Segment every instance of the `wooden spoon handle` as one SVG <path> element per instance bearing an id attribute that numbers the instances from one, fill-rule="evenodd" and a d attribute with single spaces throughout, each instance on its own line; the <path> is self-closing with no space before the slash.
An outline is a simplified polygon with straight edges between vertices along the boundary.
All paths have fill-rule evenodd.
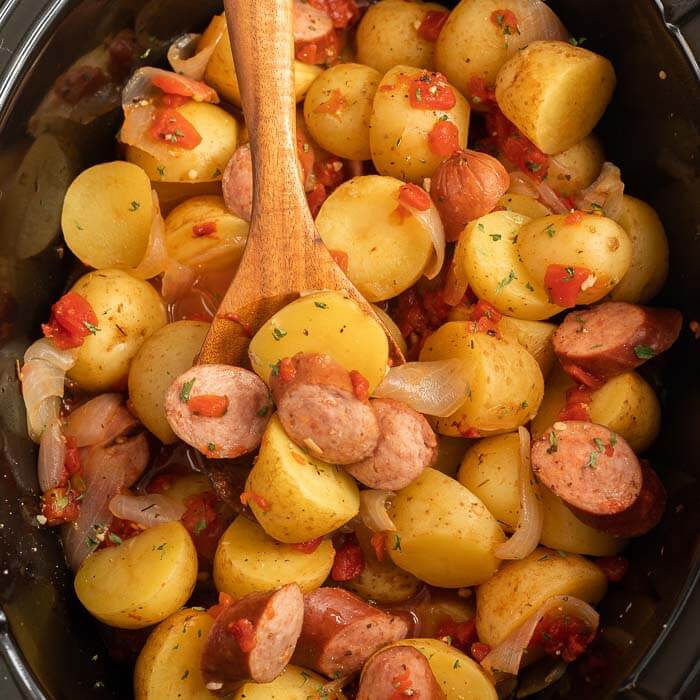
<path id="1" fill-rule="evenodd" d="M 239 81 L 243 110 L 249 132 L 254 171 L 253 219 L 261 223 L 252 245 L 262 244 L 259 236 L 274 235 L 281 218 L 291 223 L 295 234 L 313 227 L 308 210 L 297 163 L 295 100 L 294 91 L 294 53 L 292 0 L 225 0 L 226 12 L 237 75 L 242 76 Z M 295 217 L 303 225 L 294 226 Z"/>

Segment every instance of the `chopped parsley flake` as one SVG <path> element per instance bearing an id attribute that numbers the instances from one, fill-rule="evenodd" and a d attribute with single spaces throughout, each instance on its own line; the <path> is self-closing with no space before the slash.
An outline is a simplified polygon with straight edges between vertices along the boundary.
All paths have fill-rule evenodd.
<path id="1" fill-rule="evenodd" d="M 589 456 L 588 460 L 584 466 L 592 469 L 596 468 L 598 453 L 597 451 L 592 451 Z"/>
<path id="2" fill-rule="evenodd" d="M 265 403 L 256 413 L 257 417 L 262 417 L 266 416 L 269 410 L 269 405 Z"/>
<path id="3" fill-rule="evenodd" d="M 157 166 L 157 168 L 156 168 L 158 173 L 161 178 L 164 177 L 165 173 L 165 167 L 163 166 Z"/>
<path id="4" fill-rule="evenodd" d="M 504 288 L 517 278 L 515 271 L 511 270 L 508 276 L 499 282 L 496 288 L 496 294 L 500 293 Z"/>
<path id="5" fill-rule="evenodd" d="M 272 334 L 275 340 L 279 341 L 280 340 L 287 335 L 287 332 L 283 329 L 274 327 L 272 331 Z"/>
<path id="6" fill-rule="evenodd" d="M 550 238 L 554 237 L 556 232 L 555 231 L 553 224 L 549 224 L 545 231 Z"/>
<path id="7" fill-rule="evenodd" d="M 568 42 L 574 46 L 580 46 L 587 41 L 587 38 L 585 37 L 576 38 L 572 37 Z"/>
<path id="8" fill-rule="evenodd" d="M 192 379 L 184 383 L 180 391 L 180 401 L 187 403 L 189 400 L 191 391 L 196 380 L 196 378 L 192 378 Z"/>
<path id="9" fill-rule="evenodd" d="M 281 360 L 278 360 L 278 362 L 274 364 L 270 364 L 271 371 L 271 375 L 274 376 L 278 376 L 280 371 L 280 366 Z"/>
<path id="10" fill-rule="evenodd" d="M 527 282 L 525 285 L 526 289 L 527 289 L 532 292 L 534 292 L 534 288 L 530 282 Z"/>
<path id="11" fill-rule="evenodd" d="M 490 236 L 493 241 L 497 241 L 501 240 L 502 237 L 501 234 L 490 234 Z"/>
<path id="12" fill-rule="evenodd" d="M 216 178 L 221 177 L 222 173 L 222 171 L 218 168 L 217 167 L 212 175 L 213 178 Z"/>
<path id="13" fill-rule="evenodd" d="M 395 535 L 395 539 L 393 547 L 393 550 L 401 552 L 401 541 L 400 536 L 397 532 Z"/>
<path id="14" fill-rule="evenodd" d="M 644 360 L 652 359 L 655 355 L 653 349 L 649 346 L 643 345 L 639 345 L 634 347 L 634 352 L 637 358 Z"/>
<path id="15" fill-rule="evenodd" d="M 199 535 L 202 531 L 206 529 L 207 525 L 206 521 L 203 519 L 199 519 L 196 523 L 193 529 L 194 535 Z"/>
<path id="16" fill-rule="evenodd" d="M 557 435 L 553 430 L 549 434 L 549 443 L 550 447 L 547 449 L 547 453 L 550 454 L 557 452 L 558 448 L 558 439 Z"/>
<path id="17" fill-rule="evenodd" d="M 98 328 L 98 327 L 87 321 L 84 321 L 83 324 L 85 327 L 91 334 L 96 335 L 99 330 L 102 330 Z"/>
<path id="18" fill-rule="evenodd" d="M 459 659 L 454 660 L 453 669 L 457 669 L 461 667 L 461 663 L 460 663 Z"/>
<path id="19" fill-rule="evenodd" d="M 324 309 L 328 308 L 327 307 L 327 304 L 323 302 L 316 301 L 314 304 L 317 308 Z"/>
<path id="20" fill-rule="evenodd" d="M 85 229 L 77 222 L 75 222 L 75 225 L 78 230 L 82 231 Z"/>
<path id="21" fill-rule="evenodd" d="M 132 201 L 130 206 L 129 211 L 135 212 L 136 211 L 141 207 L 140 202 L 139 202 L 135 200 L 133 201 Z"/>
<path id="22" fill-rule="evenodd" d="M 122 540 L 119 536 L 114 533 L 110 532 L 108 535 L 108 538 L 113 544 L 117 545 L 121 545 L 123 541 Z"/>
<path id="23" fill-rule="evenodd" d="M 213 452 L 216 451 L 217 448 L 215 443 L 210 442 L 210 443 L 207 444 L 207 448 L 209 452 Z"/>
<path id="24" fill-rule="evenodd" d="M 185 671 L 181 677 L 180 681 L 181 680 L 184 680 L 188 678 L 189 674 L 189 670 L 185 670 Z"/>
<path id="25" fill-rule="evenodd" d="M 151 52 L 151 48 L 149 48 L 140 55 L 141 60 L 142 59 L 144 59 L 148 58 Z"/>
<path id="26" fill-rule="evenodd" d="M 610 446 L 613 447 L 617 444 L 617 437 L 616 433 L 611 433 L 610 440 Z"/>
<path id="27" fill-rule="evenodd" d="M 477 226 L 478 230 L 482 232 L 486 231 L 484 226 L 483 223 L 478 223 Z"/>
<path id="28" fill-rule="evenodd" d="M 596 437 L 593 441 L 596 447 L 596 450 L 600 453 L 604 451 L 605 447 L 604 443 L 603 442 L 600 438 Z"/>

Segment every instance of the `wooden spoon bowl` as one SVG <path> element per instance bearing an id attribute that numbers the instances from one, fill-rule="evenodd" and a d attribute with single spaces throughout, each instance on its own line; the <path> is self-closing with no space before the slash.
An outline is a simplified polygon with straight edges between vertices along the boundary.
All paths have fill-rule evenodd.
<path id="1" fill-rule="evenodd" d="M 250 137 L 254 177 L 253 209 L 247 244 L 236 274 L 220 305 L 200 354 L 199 363 L 247 364 L 247 350 L 252 333 L 280 309 L 306 290 L 344 290 L 383 326 L 371 307 L 337 265 L 319 237 L 308 207 L 298 165 L 296 141 L 296 107 L 294 95 L 292 16 L 292 0 L 225 0 L 225 6 L 244 113 Z M 399 348 L 387 332 L 393 364 L 405 361 Z"/>

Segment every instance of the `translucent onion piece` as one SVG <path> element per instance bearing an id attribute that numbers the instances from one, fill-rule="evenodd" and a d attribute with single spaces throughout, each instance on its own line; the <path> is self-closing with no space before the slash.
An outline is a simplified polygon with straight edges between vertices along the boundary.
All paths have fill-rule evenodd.
<path id="1" fill-rule="evenodd" d="M 446 417 L 450 415 L 466 401 L 469 390 L 469 383 L 463 362 L 456 357 L 445 360 L 426 362 L 410 362 L 390 368 L 381 384 L 373 391 L 373 397 L 388 398 L 400 401 L 417 411 L 431 416 Z"/>
<path id="2" fill-rule="evenodd" d="M 182 264 L 171 258 L 167 260 L 162 280 L 161 291 L 163 297 L 168 305 L 181 298 L 190 291 L 197 278 L 196 271 L 189 266 Z"/>
<path id="3" fill-rule="evenodd" d="M 537 199 L 539 194 L 534 180 L 523 173 L 519 171 L 513 171 L 509 173 L 510 175 L 510 185 L 508 189 L 508 193 L 519 194 Z"/>
<path id="4" fill-rule="evenodd" d="M 437 209 L 431 199 L 430 206 L 427 210 L 420 210 L 401 202 L 402 206 L 412 214 L 424 227 L 430 236 L 434 251 L 434 253 L 428 267 L 424 273 L 428 279 L 434 279 L 441 271 L 445 258 L 446 239 L 443 225 Z"/>
<path id="5" fill-rule="evenodd" d="M 215 103 L 219 103 L 217 92 L 205 84 L 174 72 L 152 67 L 142 67 L 135 72 L 125 86 L 122 92 L 122 106 L 126 113 L 136 108 L 145 106 L 144 102 L 148 103 L 164 92 L 152 84 L 155 77 L 177 83 L 184 92 L 190 92 L 193 100 Z"/>
<path id="6" fill-rule="evenodd" d="M 517 676 L 525 653 L 538 623 L 548 613 L 555 610 L 580 620 L 593 631 L 597 630 L 599 622 L 599 615 L 591 606 L 579 599 L 569 596 L 554 596 L 543 603 L 528 619 L 497 646 L 482 660 L 481 664 L 484 669 L 493 674 L 500 672 Z"/>
<path id="7" fill-rule="evenodd" d="M 141 433 L 134 437 L 117 442 L 112 445 L 96 445 L 86 450 L 81 455 L 81 465 L 86 482 L 96 474 L 100 473 L 105 469 L 111 469 L 122 474 L 122 481 L 127 488 L 137 481 L 143 473 L 149 461 L 150 453 L 147 440 L 145 434 Z"/>
<path id="8" fill-rule="evenodd" d="M 136 496 L 128 493 L 114 495 L 109 504 L 109 508 L 112 514 L 116 517 L 134 522 L 147 528 L 163 523 L 180 520 L 184 514 L 186 509 L 184 505 L 164 495 L 158 494 L 153 494 Z"/>
<path id="9" fill-rule="evenodd" d="M 387 500 L 395 496 L 394 492 L 385 490 L 369 489 L 360 492 L 360 509 L 359 514 L 362 521 L 365 526 L 374 532 L 396 531 L 396 527 L 388 514 L 386 507 Z"/>
<path id="10" fill-rule="evenodd" d="M 518 13 L 518 34 L 517 38 L 518 46 L 524 46 L 534 41 L 541 40 L 556 40 L 567 41 L 570 35 L 555 13 L 541 0 L 530 0 L 526 9 Z"/>
<path id="11" fill-rule="evenodd" d="M 456 306 L 461 303 L 468 289 L 468 280 L 462 267 L 457 264 L 454 257 L 449 266 L 447 271 L 443 293 L 443 300 L 450 306 Z"/>
<path id="12" fill-rule="evenodd" d="M 60 418 L 54 418 L 42 434 L 39 446 L 38 465 L 38 478 L 40 489 L 44 492 L 59 487 L 63 479 L 64 473 L 66 443 L 63 433 Z"/>
<path id="13" fill-rule="evenodd" d="M 107 428 L 115 415 L 122 405 L 123 401 L 121 395 L 114 393 L 106 393 L 93 398 L 73 411 L 66 420 L 65 433 L 66 437 L 71 437 L 79 448 L 104 443 L 107 436 Z"/>
<path id="14" fill-rule="evenodd" d="M 33 343 L 25 352 L 24 359 L 25 364 L 37 359 L 45 361 L 64 372 L 72 368 L 76 360 L 77 350 L 70 349 L 66 350 L 62 350 L 57 348 L 52 341 L 47 338 L 41 338 Z"/>
<path id="15" fill-rule="evenodd" d="M 576 206 L 583 210 L 591 210 L 597 207 L 602 209 L 605 216 L 619 222 L 623 212 L 623 199 L 625 186 L 621 179 L 621 172 L 619 168 L 610 162 L 606 162 L 603 166 L 599 177 L 575 199 Z"/>
<path id="16" fill-rule="evenodd" d="M 533 552 L 539 543 L 542 531 L 544 512 L 541 500 L 537 492 L 531 469 L 531 441 L 529 432 L 522 426 L 518 428 L 520 443 L 519 491 L 520 503 L 520 512 L 517 526 L 514 534 L 505 542 L 497 546 L 494 551 L 496 557 L 501 559 L 518 560 L 523 559 Z"/>
<path id="17" fill-rule="evenodd" d="M 152 189 L 153 217 L 147 247 L 141 260 L 137 266 L 126 270 L 129 274 L 144 280 L 154 278 L 165 270 L 168 262 L 168 256 L 165 238 L 165 225 L 161 212 L 157 193 Z"/>
<path id="18" fill-rule="evenodd" d="M 197 53 L 197 45 L 202 34 L 191 33 L 185 34 L 174 41 L 168 50 L 167 57 L 169 63 L 175 72 L 197 81 L 201 81 L 204 77 L 205 71 L 211 57 L 223 35 L 223 29 L 211 44 Z"/>
<path id="19" fill-rule="evenodd" d="M 556 193 L 546 182 L 542 181 L 543 182 L 536 182 L 538 196 L 541 202 L 556 214 L 564 214 L 570 211 L 568 207 L 564 203 Z"/>

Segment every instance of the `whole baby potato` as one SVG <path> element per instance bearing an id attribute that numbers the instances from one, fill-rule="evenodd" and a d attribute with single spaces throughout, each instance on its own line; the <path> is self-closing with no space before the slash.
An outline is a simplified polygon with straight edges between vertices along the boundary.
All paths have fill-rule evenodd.
<path id="1" fill-rule="evenodd" d="M 505 563 L 493 577 L 477 589 L 477 612 L 476 625 L 479 639 L 493 648 L 506 638 L 549 598 L 559 595 L 566 595 L 579 598 L 591 604 L 599 602 L 605 594 L 607 587 L 607 579 L 599 567 L 579 555 L 562 553 L 539 547 L 523 560 Z"/>
<path id="2" fill-rule="evenodd" d="M 210 24 L 201 37 L 197 47 L 198 52 L 216 42 L 216 46 L 205 70 L 204 81 L 218 92 L 223 99 L 241 108 L 240 90 L 233 61 L 232 50 L 224 14 L 213 17 Z M 320 67 L 294 60 L 294 89 L 297 102 L 301 101 L 309 87 L 322 71 Z"/>
<path id="3" fill-rule="evenodd" d="M 412 484 L 398 492 L 388 512 L 398 531 L 389 534 L 387 548 L 393 563 L 431 585 L 446 588 L 457 588 L 479 584 L 489 579 L 496 571 L 500 562 L 493 554 L 493 548 L 505 540 L 503 532 L 496 521 L 479 499 L 457 481 L 429 467 Z"/>
<path id="4" fill-rule="evenodd" d="M 61 224 L 66 243 L 72 252 L 86 265 L 97 269 L 115 267 L 136 267 L 143 257 L 148 243 L 153 215 L 153 203 L 150 180 L 144 171 L 135 165 L 121 161 L 97 164 L 83 171 L 71 184 L 66 193 L 63 205 Z"/>
<path id="5" fill-rule="evenodd" d="M 420 361 L 442 360 L 459 357 L 463 362 L 468 379 L 469 389 L 464 403 L 450 416 L 436 419 L 434 425 L 439 434 L 455 436 L 478 437 L 481 432 L 511 431 L 529 421 L 537 412 L 544 392 L 544 382 L 541 370 L 533 356 L 518 343 L 476 331 L 476 323 L 448 322 L 427 338 L 420 355 Z"/>
<path id="6" fill-rule="evenodd" d="M 368 8 L 358 26 L 356 34 L 357 58 L 359 62 L 371 67 L 384 74 L 397 65 L 405 65 L 417 68 L 434 69 L 434 42 L 420 36 L 419 29 L 429 12 L 448 13 L 444 6 L 435 3 L 389 0 L 381 0 Z"/>
<path id="7" fill-rule="evenodd" d="M 174 109 L 194 127 L 202 138 L 201 142 L 191 149 L 174 146 L 160 149 L 161 154 L 158 158 L 138 147 L 129 145 L 126 149 L 127 160 L 141 167 L 153 182 L 201 183 L 221 180 L 224 170 L 237 146 L 238 125 L 234 117 L 217 105 L 190 100 Z"/>
<path id="8" fill-rule="evenodd" d="M 371 158 L 369 139 L 369 125 L 374 95 L 381 78 L 381 74 L 369 66 L 356 63 L 341 63 L 326 70 L 314 81 L 307 93 L 304 104 L 304 118 L 310 134 L 321 147 L 333 154 L 343 158 L 355 160 L 367 160 Z"/>
<path id="9" fill-rule="evenodd" d="M 76 574 L 74 585 L 78 598 L 91 614 L 105 624 L 124 629 L 138 629 L 158 623 L 182 607 L 193 591 L 197 575 L 197 553 L 188 532 L 178 520 L 152 527 L 118 546 L 99 550 L 87 557 Z"/>
<path id="10" fill-rule="evenodd" d="M 167 389 L 177 377 L 192 366 L 210 327 L 210 323 L 186 320 L 167 324 L 150 336 L 143 344 L 131 363 L 128 380 L 129 395 L 133 409 L 139 419 L 162 443 L 169 444 L 175 442 L 177 438 L 166 418 L 164 402 Z"/>
<path id="11" fill-rule="evenodd" d="M 399 65 L 387 72 L 382 79 L 375 95 L 370 123 L 370 143 L 372 158 L 377 171 L 381 174 L 420 184 L 425 177 L 430 177 L 450 152 L 437 151 L 429 134 L 449 128 L 456 130 L 454 147 L 463 149 L 466 145 L 470 114 L 469 105 L 459 92 L 445 81 L 444 76 L 403 65 Z M 426 79 L 436 80 L 441 84 L 440 92 L 454 97 L 452 107 L 431 108 L 429 95 L 432 88 Z"/>
<path id="12" fill-rule="evenodd" d="M 235 270 L 239 262 L 246 244 L 249 226 L 247 222 L 230 213 L 226 207 L 223 196 L 204 195 L 191 198 L 180 204 L 169 213 L 165 220 L 165 235 L 167 251 L 172 258 L 185 265 L 213 270 L 228 269 Z"/>
<path id="13" fill-rule="evenodd" d="M 334 291 L 322 291 L 306 295 L 291 303 L 279 311 L 262 326 L 252 339 L 249 348 L 249 356 L 253 370 L 267 383 L 273 367 L 283 358 L 291 357 L 300 352 L 327 354 L 349 371 L 358 370 L 369 382 L 370 392 L 379 385 L 386 373 L 388 357 L 388 343 L 386 335 L 381 326 L 344 292 Z"/>
<path id="14" fill-rule="evenodd" d="M 263 436 L 258 457 L 246 481 L 246 491 L 262 499 L 252 498 L 249 505 L 257 520 L 269 536 L 283 543 L 301 543 L 329 534 L 351 520 L 359 511 L 359 493 L 356 482 L 340 467 L 317 460 L 292 443 L 275 414 L 270 420 Z"/>
<path id="15" fill-rule="evenodd" d="M 496 81 L 496 98 L 501 111 L 545 154 L 560 153 L 580 142 L 592 132 L 610 102 L 616 83 L 615 70 L 607 59 L 590 51 L 563 41 L 535 41 L 516 53 L 499 71 Z"/>
<path id="16" fill-rule="evenodd" d="M 68 377 L 73 380 L 83 389 L 90 392 L 106 391 L 126 377 L 132 360 L 146 339 L 167 323 L 167 318 L 163 300 L 152 285 L 121 270 L 105 269 L 86 274 L 77 281 L 71 290 L 83 296 L 91 305 L 98 319 L 95 329 L 84 340 L 78 351 L 76 363 L 68 373 Z"/>
<path id="17" fill-rule="evenodd" d="M 333 565 L 335 551 L 330 540 L 324 540 L 313 552 L 307 553 L 277 541 L 267 535 L 261 525 L 240 514 L 224 533 L 219 541 L 214 559 L 213 576 L 217 590 L 225 592 L 235 598 L 240 598 L 251 593 L 268 591 L 296 581 L 304 593 L 320 586 L 327 577 Z"/>
<path id="18" fill-rule="evenodd" d="M 151 633 L 137 660 L 134 672 L 134 690 L 135 700 L 160 700 L 164 698 L 178 698 L 182 700 L 207 700 L 212 697 L 204 682 L 201 672 L 201 655 L 208 634 L 215 621 L 206 611 L 186 608 L 173 614 L 157 626 Z"/>
<path id="19" fill-rule="evenodd" d="M 641 200 L 625 195 L 623 199 L 623 213 L 619 223 L 626 231 L 632 243 L 632 258 L 630 266 L 622 280 L 612 291 L 610 296 L 613 300 L 634 303 L 647 303 L 657 295 L 665 283 L 669 267 L 669 250 L 667 237 L 662 223 L 654 209 Z"/>
<path id="20" fill-rule="evenodd" d="M 410 287 L 422 276 L 430 262 L 433 252 L 430 234 L 423 223 L 412 215 L 402 218 L 396 212 L 399 202 L 399 192 L 404 183 L 392 177 L 369 175 L 354 178 L 340 185 L 323 204 L 315 220 L 319 234 L 329 250 L 347 254 L 347 276 L 368 301 L 380 301 L 394 297 Z"/>

